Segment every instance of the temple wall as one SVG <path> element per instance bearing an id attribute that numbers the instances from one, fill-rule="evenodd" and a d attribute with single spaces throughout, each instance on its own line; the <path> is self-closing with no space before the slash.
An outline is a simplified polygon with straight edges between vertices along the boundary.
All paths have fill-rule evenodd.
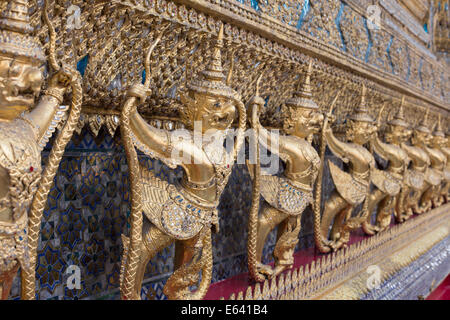
<path id="1" fill-rule="evenodd" d="M 67 149 L 49 197 L 42 224 L 37 263 L 37 299 L 50 299 L 119 298 L 119 276 L 122 248 L 120 235 L 127 232 L 127 218 L 129 214 L 128 174 L 125 154 L 118 138 L 113 138 L 102 130 L 96 138 L 86 129 L 79 135 L 75 135 Z M 214 258 L 213 283 L 247 272 L 247 249 L 246 245 L 248 214 L 251 203 L 251 182 L 246 166 L 236 165 L 224 192 L 219 210 L 220 224 L 220 233 L 213 235 L 213 252 Z M 167 279 L 173 271 L 174 244 L 159 254 L 149 262 L 142 292 L 144 298 L 164 299 L 162 289 Z M 307 208 L 302 219 L 302 230 L 297 250 L 308 248 L 314 246 L 312 211 Z M 173 183 L 181 172 L 174 172 L 162 163 L 140 154 L 140 161 L 163 179 Z M 66 285 L 69 275 L 65 272 L 70 265 L 80 266 L 81 272 L 81 290 L 68 290 Z M 275 230 L 269 237 L 264 252 L 264 263 L 273 261 L 272 253 L 276 239 Z M 16 277 L 10 299 L 19 299 L 20 277 Z M 324 186 L 324 194 L 328 193 L 334 188 L 328 174 L 326 174 L 328 182 Z"/>
<path id="2" fill-rule="evenodd" d="M 90 1 L 70 1 L 81 8 L 84 26 L 78 31 L 75 55 L 84 80 L 85 102 L 79 127 L 65 153 L 48 200 L 42 223 L 37 262 L 37 299 L 118 299 L 120 265 L 122 249 L 121 234 L 128 232 L 127 220 L 130 210 L 127 164 L 116 121 L 122 103 L 123 90 L 133 82 L 143 80 L 139 56 L 143 48 L 135 43 L 116 43 L 102 51 L 102 39 L 93 40 L 90 30 L 104 29 L 107 39 L 119 39 L 114 33 L 137 35 L 146 26 L 146 34 L 154 34 L 154 28 L 164 21 L 170 21 L 175 34 L 182 38 L 182 26 L 194 33 L 202 28 L 204 40 L 185 44 L 188 49 L 202 43 L 192 58 L 197 58 L 209 50 L 219 19 L 227 23 L 226 33 L 230 46 L 236 48 L 239 62 L 233 86 L 248 101 L 261 63 L 267 63 L 271 71 L 265 92 L 269 102 L 263 121 L 267 125 L 280 128 L 280 103 L 293 92 L 288 87 L 297 79 L 309 57 L 313 57 L 317 74 L 313 80 L 318 102 L 323 110 L 344 79 L 349 90 L 338 111 L 337 128 L 345 126 L 345 119 L 357 104 L 360 83 L 368 83 L 370 111 L 374 116 L 384 101 L 396 101 L 389 106 L 392 111 L 397 109 L 402 95 L 408 96 L 407 113 L 408 121 L 414 125 L 421 116 L 424 106 L 431 108 L 431 121 L 436 120 L 438 114 L 444 115 L 444 128 L 448 130 L 450 108 L 449 97 L 448 64 L 438 58 L 432 50 L 433 35 L 413 15 L 396 1 L 376 1 L 379 5 L 369 10 L 370 0 L 330 0 L 270 1 L 271 7 L 266 1 L 248 0 L 166 0 L 110 1 L 111 8 L 99 1 L 94 11 Z M 220 233 L 213 235 L 213 283 L 247 272 L 246 242 L 248 214 L 251 203 L 251 180 L 244 165 L 236 165 L 223 195 L 219 209 Z M 195 76 L 202 67 L 200 62 L 187 76 L 176 68 L 177 63 L 171 60 L 173 79 L 165 75 L 166 62 L 158 61 L 153 78 L 155 92 L 148 107 L 140 111 L 151 121 L 161 120 L 176 123 L 178 102 L 175 91 L 184 88 L 185 79 Z M 162 289 L 173 268 L 174 247 L 170 246 L 149 262 L 142 293 L 144 299 L 165 299 Z M 303 213 L 301 233 L 297 251 L 314 246 L 312 213 L 309 208 Z M 172 182 L 180 176 L 180 171 L 173 171 L 160 162 L 140 154 L 140 160 L 159 177 Z M 81 268 L 81 290 L 69 290 L 65 284 L 69 276 L 66 271 L 71 264 Z M 182 47 L 174 49 L 167 43 L 159 56 L 174 59 L 187 59 Z M 62 46 L 62 60 L 71 61 L 68 36 L 60 32 L 58 42 Z M 323 184 L 323 202 L 334 188 L 327 166 Z M 365 298 L 414 298 L 414 294 L 387 292 Z M 266 245 L 263 261 L 270 262 L 276 236 L 273 231 Z M 11 299 L 19 299 L 20 280 L 17 276 L 11 294 Z M 419 259 L 411 268 L 420 269 L 432 259 L 432 255 Z M 135 20 L 136 29 L 129 27 L 126 20 L 119 18 L 125 11 Z M 377 12 L 370 10 L 380 10 L 379 29 L 371 27 L 372 18 Z M 142 24 L 143 13 L 149 13 L 154 21 Z M 44 44 L 46 29 L 43 25 L 38 34 Z M 326 159 L 342 165 L 338 159 L 327 153 Z M 42 25 L 35 10 L 33 21 L 36 26 Z M 400 274 L 391 280 L 398 285 L 403 281 Z M 114 14 L 106 18 L 100 14 L 114 9 Z M 54 18 L 62 29 L 66 19 Z M 229 65 L 229 51 L 224 57 L 226 69 Z M 436 267 L 436 273 L 449 272 L 441 267 Z M 60 4 L 62 13 L 68 4 Z M 431 16 L 426 27 L 432 28 Z M 45 165 L 48 148 L 43 159 Z M 431 277 L 422 286 L 427 286 Z"/>

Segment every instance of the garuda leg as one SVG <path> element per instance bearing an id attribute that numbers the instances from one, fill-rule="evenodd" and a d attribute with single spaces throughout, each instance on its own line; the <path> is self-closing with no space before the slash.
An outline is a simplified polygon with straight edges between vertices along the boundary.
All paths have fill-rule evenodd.
<path id="1" fill-rule="evenodd" d="M 334 250 L 339 249 L 342 245 L 339 240 L 343 236 L 341 233 L 342 229 L 342 225 L 346 217 L 351 213 L 352 207 L 349 203 L 338 194 L 335 190 L 327 201 L 325 207 L 321 222 L 321 232 L 324 239 L 329 239 L 329 227 L 333 224 L 331 232 L 331 238 L 333 242 L 329 246 Z"/>
<path id="2" fill-rule="evenodd" d="M 275 264 L 275 268 L 271 277 L 275 277 L 283 272 L 283 271 L 292 267 L 294 263 L 294 259 L 293 256 L 295 248 L 299 240 L 298 236 L 301 229 L 301 215 L 297 215 L 299 216 L 290 217 L 281 222 L 278 227 L 277 234 L 277 240 L 274 252 Z"/>
<path id="3" fill-rule="evenodd" d="M 368 207 L 368 214 L 367 219 L 362 225 L 362 227 L 365 233 L 369 235 L 373 235 L 377 233 L 378 232 L 377 227 L 377 226 L 372 224 L 371 221 L 373 212 L 376 206 L 385 198 L 386 198 L 386 194 L 381 191 L 382 190 L 377 189 L 372 193 L 370 195 Z M 377 215 L 378 217 L 379 210 L 377 210 Z"/>
<path id="4" fill-rule="evenodd" d="M 135 292 L 137 297 L 141 297 L 141 292 L 142 284 L 147 265 L 150 260 L 159 252 L 174 242 L 174 239 L 161 231 L 156 227 L 149 222 L 146 218 L 144 218 L 143 231 L 143 235 L 141 247 L 141 254 L 137 270 L 137 277 L 135 285 Z M 125 251 L 127 249 L 127 245 L 124 240 Z"/>
<path id="5" fill-rule="evenodd" d="M 177 241 L 176 245 L 175 264 L 175 271 L 166 282 L 163 291 L 169 299 L 184 300 L 199 300 L 204 298 L 211 283 L 213 259 L 212 254 L 211 231 L 211 227 L 205 226 L 200 233 L 190 239 L 182 241 Z M 191 291 L 191 286 L 197 286 L 197 290 Z M 200 279 L 201 272 L 201 281 Z"/>
<path id="6" fill-rule="evenodd" d="M 435 208 L 440 207 L 443 203 L 444 205 L 445 199 L 443 190 L 445 189 L 445 182 L 444 182 L 440 185 L 435 187 L 432 200 L 433 206 Z"/>
<path id="7" fill-rule="evenodd" d="M 377 211 L 376 226 L 376 232 L 380 232 L 386 230 L 390 225 L 392 217 L 391 217 L 395 202 L 395 198 L 391 196 L 386 196 L 381 202 L 378 207 Z"/>
<path id="8" fill-rule="evenodd" d="M 426 210 L 428 206 L 431 208 L 431 200 L 426 206 L 425 203 L 422 207 L 422 201 L 423 197 L 428 189 L 432 186 L 425 182 L 423 188 L 419 191 L 414 191 L 413 195 L 410 199 L 410 205 L 412 209 L 415 214 L 422 214 L 427 211 Z"/>
<path id="9" fill-rule="evenodd" d="M 268 235 L 273 229 L 289 217 L 287 214 L 280 211 L 271 206 L 266 202 L 264 202 L 261 209 L 261 212 L 258 218 L 258 232 L 256 250 L 256 256 L 257 266 L 258 272 L 265 275 L 265 276 L 272 277 L 273 271 L 271 267 L 267 265 L 263 265 L 261 262 L 263 249 Z M 280 255 L 282 250 L 280 248 Z"/>
<path id="10" fill-rule="evenodd" d="M 427 212 L 432 209 L 433 203 L 433 198 L 436 189 L 435 186 L 429 186 L 422 195 L 420 199 L 420 204 L 418 212 L 415 213 L 420 214 L 422 214 Z"/>
<path id="11" fill-rule="evenodd" d="M 395 198 L 394 212 L 395 216 L 397 222 L 401 223 L 409 219 L 412 214 L 412 210 L 409 210 L 408 205 L 408 198 L 410 191 L 409 187 L 408 186 L 404 184 L 400 192 Z"/>
<path id="12" fill-rule="evenodd" d="M 444 203 L 448 203 L 449 197 L 450 186 L 450 182 L 446 181 L 448 182 L 445 182 L 444 186 L 441 192 L 441 195 L 442 193 Z"/>

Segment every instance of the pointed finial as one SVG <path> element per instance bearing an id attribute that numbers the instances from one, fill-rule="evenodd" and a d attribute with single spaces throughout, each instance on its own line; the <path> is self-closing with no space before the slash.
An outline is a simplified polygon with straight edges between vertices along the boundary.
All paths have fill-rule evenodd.
<path id="1" fill-rule="evenodd" d="M 380 127 L 382 122 L 382 115 L 385 108 L 387 104 L 387 102 L 385 102 L 380 109 L 376 120 L 377 126 Z"/>
<path id="2" fill-rule="evenodd" d="M 400 107 L 397 113 L 393 118 L 393 119 L 388 122 L 388 124 L 400 126 L 407 128 L 409 127 L 408 123 L 405 120 L 404 112 L 405 96 L 403 96 L 402 99 Z"/>
<path id="3" fill-rule="evenodd" d="M 296 108 L 319 109 L 318 105 L 315 102 L 312 98 L 311 77 L 313 69 L 312 66 L 312 59 L 308 66 L 304 80 L 303 84 L 298 91 L 294 93 L 294 96 L 286 101 L 286 105 L 292 107 Z"/>
<path id="4" fill-rule="evenodd" d="M 312 59 L 309 63 L 308 67 L 306 72 L 305 79 L 301 88 L 297 94 L 297 96 L 304 98 L 312 98 L 311 80 L 312 70 L 313 72 L 312 63 Z"/>
<path id="5" fill-rule="evenodd" d="M 368 112 L 368 109 L 366 101 L 367 89 L 364 83 L 362 87 L 361 100 L 360 104 L 358 107 L 356 111 L 350 118 L 352 120 L 371 123 L 375 121 L 374 120 L 370 115 Z"/>
<path id="6" fill-rule="evenodd" d="M 424 117 L 421 123 L 419 124 L 422 125 L 427 128 L 428 128 L 428 120 L 430 109 L 431 108 L 426 108 L 426 112 Z"/>
<path id="7" fill-rule="evenodd" d="M 441 114 L 438 114 L 438 119 L 436 123 L 436 129 L 433 133 L 433 135 L 438 136 L 445 137 L 445 133 L 443 131 L 441 123 Z"/>
<path id="8" fill-rule="evenodd" d="M 361 101 L 361 105 L 365 105 L 365 101 L 367 92 L 367 89 L 364 83 L 362 89 Z"/>
<path id="9" fill-rule="evenodd" d="M 428 121 L 429 112 L 429 108 L 426 108 L 426 112 L 424 117 L 420 123 L 419 121 L 419 126 L 415 129 L 417 130 L 424 133 L 431 133 L 430 129 L 429 128 L 427 123 Z"/>
<path id="10" fill-rule="evenodd" d="M 312 65 L 312 59 L 309 63 L 308 68 L 306 74 L 306 76 L 303 88 L 304 88 L 304 92 L 305 91 L 311 92 L 310 85 L 310 80 L 312 73 L 313 70 Z"/>
<path id="11" fill-rule="evenodd" d="M 40 43 L 37 38 L 31 36 L 33 29 L 29 23 L 30 19 L 28 12 L 28 0 L 13 0 L 8 2 L 5 9 L 0 15 L 0 54 L 5 56 L 10 56 L 14 58 L 19 57 L 30 59 L 34 62 L 43 63 L 46 59 L 44 52 Z"/>
<path id="12" fill-rule="evenodd" d="M 202 72 L 206 79 L 213 81 L 221 81 L 224 79 L 222 63 L 221 49 L 223 48 L 223 42 L 224 30 L 223 24 L 221 24 L 216 42 L 210 63 L 207 68 Z"/>
<path id="13" fill-rule="evenodd" d="M 30 34 L 33 30 L 29 22 L 30 20 L 28 13 L 28 0 L 13 0 L 8 2 L 6 9 L 2 13 L 0 17 L 0 28 L 3 30 L 7 30 L 17 32 L 23 34 Z"/>
<path id="14" fill-rule="evenodd" d="M 397 114 L 397 118 L 400 119 L 404 120 L 405 119 L 404 114 L 404 108 L 405 100 L 405 96 L 403 96 L 402 99 L 401 106 L 400 104 L 399 112 Z"/>
<path id="15" fill-rule="evenodd" d="M 441 114 L 439 114 L 438 117 L 438 128 L 436 128 L 440 131 L 442 131 L 441 122 Z"/>
<path id="16" fill-rule="evenodd" d="M 431 132 L 433 132 L 434 134 L 435 130 L 436 126 L 437 128 L 437 122 L 438 121 L 434 122 L 431 128 Z"/>
<path id="17" fill-rule="evenodd" d="M 223 24 L 221 24 L 215 46 L 212 53 L 210 62 L 206 66 L 205 70 L 201 71 L 202 79 L 193 79 L 185 86 L 190 90 L 204 94 L 208 94 L 216 97 L 218 96 L 227 98 L 241 102 L 241 95 L 231 88 L 228 84 L 231 82 L 233 65 L 231 68 L 226 79 L 223 72 L 221 50 L 223 48 L 224 28 Z M 234 59 L 232 57 L 232 64 Z"/>
<path id="18" fill-rule="evenodd" d="M 224 27 L 223 23 L 222 23 L 219 29 L 218 37 L 217 41 L 217 45 L 216 46 L 220 45 L 220 48 L 222 48 L 223 44 L 224 31 Z"/>
<path id="19" fill-rule="evenodd" d="M 366 100 L 367 89 L 364 83 L 362 86 L 361 99 L 360 104 L 357 110 L 364 112 L 366 112 L 367 109 Z"/>

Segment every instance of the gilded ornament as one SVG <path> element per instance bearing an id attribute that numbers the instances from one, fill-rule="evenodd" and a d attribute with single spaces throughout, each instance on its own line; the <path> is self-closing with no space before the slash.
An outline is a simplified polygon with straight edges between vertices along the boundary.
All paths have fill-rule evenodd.
<path id="1" fill-rule="evenodd" d="M 441 125 L 441 117 L 439 114 L 435 130 L 433 130 L 431 143 L 429 149 L 427 149 L 430 156 L 431 163 L 431 167 L 436 176 L 435 181 L 440 183 L 433 186 L 428 192 L 432 192 L 431 199 L 433 208 L 436 208 L 444 204 L 446 191 L 445 190 L 445 186 L 448 181 L 449 177 L 447 166 L 447 157 L 445 153 L 444 149 L 447 143 L 447 139 Z"/>
<path id="2" fill-rule="evenodd" d="M 440 148 L 445 155 L 447 159 L 446 166 L 444 170 L 444 181 L 445 179 L 444 185 L 442 189 L 441 194 L 444 198 L 444 202 L 447 203 L 449 202 L 450 186 L 450 135 L 447 131 L 446 135 L 446 145 Z"/>
<path id="3" fill-rule="evenodd" d="M 431 163 L 430 157 L 426 150 L 430 142 L 431 136 L 431 132 L 427 125 L 428 119 L 429 109 L 427 109 L 425 116 L 416 128 L 414 128 L 412 137 L 411 138 L 411 145 L 404 143 L 402 146 L 410 158 L 412 163 L 411 169 L 421 181 L 423 178 L 423 183 L 420 189 L 415 188 L 405 204 L 408 216 L 410 216 L 414 213 L 421 214 L 427 211 L 431 208 L 431 202 L 425 203 L 421 201 L 422 197 L 426 190 L 432 187 L 430 183 L 434 184 L 433 179 L 434 176 L 433 171 L 429 167 Z"/>
<path id="4" fill-rule="evenodd" d="M 376 130 L 373 119 L 368 112 L 366 101 L 366 87 L 363 87 L 360 104 L 357 109 L 350 117 L 347 132 L 347 142 L 343 142 L 335 137 L 330 127 L 324 127 L 324 132 L 327 144 L 331 151 L 345 163 L 350 164 L 349 172 L 343 171 L 333 163 L 329 162 L 331 174 L 336 188 L 326 202 L 320 223 L 320 231 L 315 232 L 316 244 L 322 252 L 334 251 L 346 246 L 349 240 L 351 231 L 357 229 L 368 217 L 369 190 L 371 179 L 371 172 L 375 167 L 375 161 L 372 155 L 364 146 L 372 137 Z M 363 202 L 363 209 L 356 216 L 352 216 L 353 209 Z M 331 231 L 328 229 L 332 226 Z"/>
<path id="5" fill-rule="evenodd" d="M 323 115 L 318 111 L 319 107 L 312 98 L 310 79 L 312 74 L 312 64 L 310 63 L 303 85 L 294 95 L 286 101 L 283 109 L 284 117 L 283 124 L 285 135 L 272 135 L 259 122 L 258 115 L 266 102 L 259 95 L 259 78 L 255 95 L 249 102 L 248 114 L 254 134 L 254 140 L 257 157 L 256 164 L 248 163 L 248 168 L 253 180 L 253 188 L 252 205 L 249 222 L 248 254 L 250 275 L 257 281 L 274 278 L 293 265 L 293 256 L 301 226 L 301 216 L 306 207 L 313 203 L 313 189 L 320 165 L 319 155 L 307 139 L 313 135 L 319 133 L 323 120 Z M 262 175 L 259 160 L 259 154 L 260 144 L 277 155 L 286 163 L 286 168 L 281 177 L 270 175 Z M 275 268 L 262 264 L 262 253 L 268 234 L 278 226 L 277 242 L 273 253 L 275 260 Z M 265 200 L 259 214 L 260 193 Z"/>
<path id="6" fill-rule="evenodd" d="M 56 72 L 49 79 L 47 89 L 36 104 L 36 99 L 39 95 L 44 80 L 42 66 L 46 59 L 38 40 L 32 35 L 33 31 L 28 13 L 28 1 L 22 0 L 8 1 L 0 17 L 0 174 L 2 185 L 0 192 L 0 264 L 0 277 L 1 299 L 7 299 L 11 283 L 17 271 L 17 266 L 21 267 L 22 299 L 35 299 L 35 266 L 37 242 L 40 229 L 40 222 L 45 203 L 65 147 L 70 139 L 80 111 L 81 103 L 81 87 L 76 72 L 70 69 L 52 65 Z M 41 172 L 41 152 L 64 117 L 67 107 L 60 107 L 64 94 L 70 86 L 73 90 L 73 102 L 69 117 L 56 139 L 44 172 Z M 50 34 L 51 41 L 50 56 L 54 51 L 54 37 Z"/>
<path id="7" fill-rule="evenodd" d="M 203 299 L 210 284 L 212 273 L 212 260 L 211 227 L 219 231 L 217 212 L 220 197 L 231 173 L 237 152 L 241 148 L 246 121 L 245 109 L 239 94 L 229 86 L 232 74 L 232 68 L 226 78 L 223 73 L 221 51 L 223 47 L 224 29 L 221 25 L 215 47 L 212 50 L 210 60 L 200 79 L 194 79 L 186 85 L 186 91 L 179 94 L 182 102 L 181 119 L 187 129 L 186 133 L 190 139 L 184 140 L 175 139 L 168 130 L 156 128 L 146 123 L 135 107 L 149 95 L 150 74 L 149 70 L 151 53 L 161 39 L 161 33 L 148 51 L 145 60 L 146 80 L 144 85 L 138 84 L 132 86 L 127 93 L 127 98 L 122 113 L 122 134 L 127 152 L 127 158 L 130 171 L 132 208 L 130 237 L 123 236 L 124 249 L 121 273 L 121 299 L 139 299 L 146 265 L 154 255 L 172 243 L 176 243 L 175 270 L 167 282 L 163 290 L 169 299 Z M 174 185 L 161 180 L 139 165 L 135 148 L 138 148 L 149 156 L 163 161 L 171 167 L 181 166 L 184 171 L 184 177 Z M 238 130 L 234 147 L 231 151 L 225 150 L 223 144 L 235 116 L 237 109 L 239 116 Z M 174 156 L 181 151 L 187 156 L 187 161 Z M 214 133 L 214 139 L 208 139 L 207 134 Z M 197 285 L 197 290 L 191 291 L 192 285 Z M 203 142 L 197 143 L 195 138 L 201 138 Z"/>
<path id="8" fill-rule="evenodd" d="M 378 134 L 372 138 L 371 145 L 374 151 L 382 158 L 388 161 L 388 167 L 384 170 L 373 169 L 372 174 L 372 182 L 376 188 L 371 194 L 369 200 L 367 221 L 363 223 L 363 230 L 370 235 L 385 230 L 391 223 L 391 218 L 393 211 L 398 220 L 404 219 L 403 206 L 404 197 L 408 194 L 408 190 L 404 182 L 404 177 L 408 167 L 410 160 L 406 152 L 401 148 L 401 144 L 408 140 L 410 131 L 404 116 L 404 102 L 405 98 L 403 96 L 402 103 L 397 113 L 392 120 L 387 122 L 386 143 L 381 140 Z M 372 225 L 371 220 L 373 211 L 377 205 L 376 223 Z M 381 117 L 384 107 L 380 111 L 379 117 L 377 123 L 379 129 L 381 126 Z"/>

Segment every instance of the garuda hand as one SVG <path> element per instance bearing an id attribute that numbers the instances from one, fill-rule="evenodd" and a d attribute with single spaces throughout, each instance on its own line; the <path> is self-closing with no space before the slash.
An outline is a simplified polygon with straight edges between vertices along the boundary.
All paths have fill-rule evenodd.
<path id="1" fill-rule="evenodd" d="M 65 91 L 75 80 L 78 77 L 79 73 L 78 71 L 66 65 L 63 65 L 50 79 L 49 84 L 49 88 L 56 89 L 61 89 L 59 90 Z"/>
<path id="2" fill-rule="evenodd" d="M 151 96 L 151 89 L 146 88 L 143 84 L 138 83 L 133 85 L 128 89 L 127 93 L 127 97 L 134 97 L 139 99 L 142 104 L 150 94 Z"/>

